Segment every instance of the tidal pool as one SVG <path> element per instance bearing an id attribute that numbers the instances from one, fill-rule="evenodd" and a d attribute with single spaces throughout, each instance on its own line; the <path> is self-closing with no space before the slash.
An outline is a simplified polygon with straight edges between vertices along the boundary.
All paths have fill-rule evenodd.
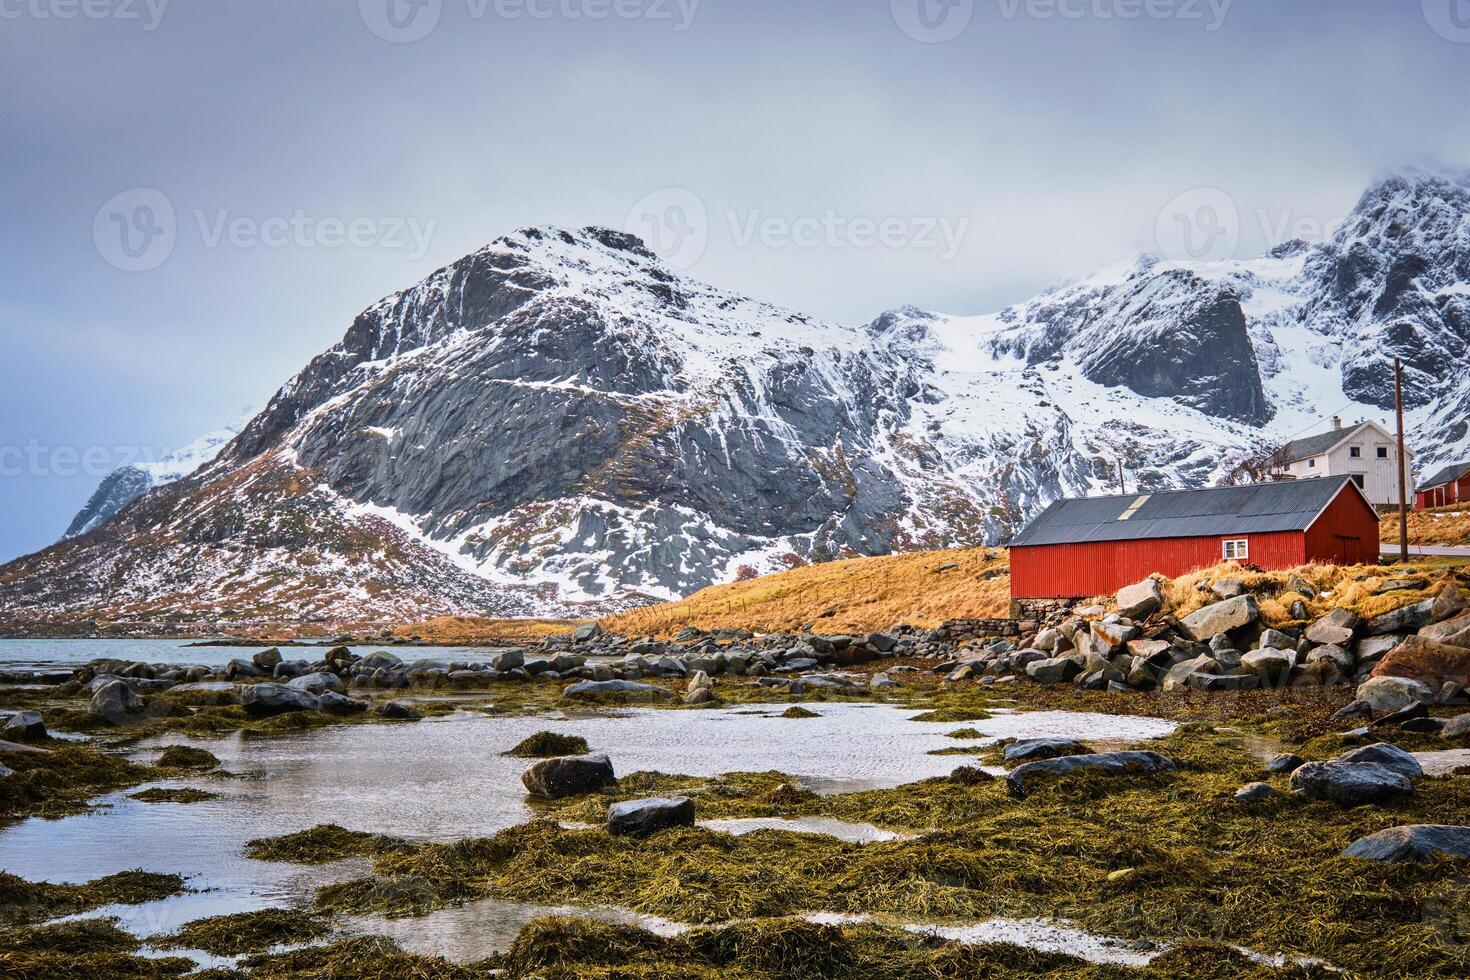
<path id="1" fill-rule="evenodd" d="M 165 744 L 193 744 L 213 751 L 238 778 L 199 777 L 148 784 L 167 787 L 200 786 L 220 797 L 194 804 L 146 803 L 128 798 L 143 786 L 102 797 L 94 811 L 53 821 L 31 819 L 0 831 L 0 869 L 34 880 L 81 882 L 132 868 L 185 875 L 193 892 L 139 907 L 103 909 L 139 935 L 169 932 L 198 917 L 303 903 L 319 885 L 365 874 L 366 861 L 354 861 L 312 868 L 248 859 L 242 851 L 247 840 L 304 830 L 323 823 L 418 840 L 449 841 L 492 834 L 533 817 L 519 778 L 530 761 L 501 755 L 533 732 L 549 729 L 586 738 L 593 751 L 609 754 L 619 775 L 644 770 L 700 776 L 779 769 L 822 794 L 888 787 L 945 774 L 971 761 L 964 756 L 927 754 L 956 744 L 945 735 L 955 724 L 911 721 L 917 709 L 893 705 L 821 702 L 807 705 L 818 718 L 782 719 L 771 709 L 668 710 L 633 708 L 592 715 L 495 716 L 471 711 L 409 724 L 345 726 L 265 739 L 191 739 L 169 736 L 140 744 L 136 755 L 149 759 Z M 1074 735 L 1105 743 L 1160 737 L 1173 730 L 1173 723 L 1156 719 L 1068 712 L 1016 712 L 966 724 L 984 733 L 975 746 L 1006 736 Z M 480 925 L 466 955 L 486 955 L 515 934 L 527 907 L 478 902 L 478 913 L 449 910 L 435 914 L 444 946 L 454 948 L 476 914 L 494 920 Z M 885 830 L 835 822 L 818 831 L 854 840 L 853 834 L 883 835 Z M 736 821 L 730 832 L 755 829 Z"/>

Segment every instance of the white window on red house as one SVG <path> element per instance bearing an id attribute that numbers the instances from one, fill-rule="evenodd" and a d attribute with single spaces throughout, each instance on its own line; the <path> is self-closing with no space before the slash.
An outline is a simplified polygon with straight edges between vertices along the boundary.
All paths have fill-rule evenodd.
<path id="1" fill-rule="evenodd" d="M 1248 539 L 1225 539 L 1222 543 L 1222 557 L 1226 560 L 1247 560 L 1249 556 L 1248 547 Z"/>

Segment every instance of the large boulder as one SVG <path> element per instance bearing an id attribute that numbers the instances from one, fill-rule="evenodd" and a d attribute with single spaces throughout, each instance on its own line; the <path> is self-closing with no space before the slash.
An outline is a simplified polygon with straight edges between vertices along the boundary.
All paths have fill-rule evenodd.
<path id="1" fill-rule="evenodd" d="M 1352 610 L 1344 608 L 1336 608 L 1314 622 L 1307 628 L 1304 634 L 1307 640 L 1316 645 L 1347 645 L 1351 642 L 1360 623 L 1360 618 Z"/>
<path id="2" fill-rule="evenodd" d="M 1120 616 L 1131 619 L 1145 619 L 1161 608 L 1162 598 L 1160 583 L 1155 578 L 1147 578 L 1140 582 L 1120 589 L 1116 595 L 1117 611 Z"/>
<path id="3" fill-rule="evenodd" d="M 1325 800 L 1348 806 L 1380 802 L 1412 793 L 1412 783 L 1407 777 L 1377 762 L 1308 762 L 1291 773 L 1290 786 L 1312 799 Z"/>
<path id="4" fill-rule="evenodd" d="M 10 716 L 6 721 L 0 733 L 6 739 L 24 741 L 44 741 L 50 737 L 41 713 L 31 710 L 22 710 Z"/>
<path id="5" fill-rule="evenodd" d="M 539 797 L 553 799 L 593 792 L 617 783 L 609 757 L 603 754 L 584 755 L 545 759 L 529 767 L 522 775 L 522 781 L 529 793 Z"/>
<path id="6" fill-rule="evenodd" d="M 579 700 L 651 701 L 663 701 L 675 699 L 674 693 L 665 687 L 626 680 L 615 679 L 602 681 L 584 681 L 572 684 L 562 691 L 563 698 Z"/>
<path id="7" fill-rule="evenodd" d="M 321 702 L 317 696 L 307 691 L 281 684 L 266 682 L 247 686 L 241 693 L 241 705 L 251 718 L 266 718 L 297 711 L 317 712 L 321 710 Z"/>
<path id="8" fill-rule="evenodd" d="M 145 703 L 128 684 L 121 680 L 114 679 L 100 686 L 93 695 L 90 704 L 90 710 L 93 715 L 112 725 L 120 726 L 143 720 L 146 715 Z"/>
<path id="9" fill-rule="evenodd" d="M 1253 596 L 1246 594 L 1205 606 L 1180 620 L 1179 626 L 1188 637 L 1198 642 L 1206 642 L 1218 635 L 1254 623 L 1259 617 L 1259 608 Z"/>
<path id="10" fill-rule="evenodd" d="M 1370 860 L 1392 862 L 1412 861 L 1429 862 L 1441 857 L 1460 858 L 1470 857 L 1470 827 L 1450 825 L 1415 824 L 1391 827 L 1358 839 L 1342 852 L 1342 856 Z"/>
<path id="11" fill-rule="evenodd" d="M 1412 754 L 1392 744 L 1380 742 L 1347 751 L 1333 759 L 1332 763 L 1375 763 L 1397 772 L 1412 781 L 1423 776 L 1423 770 L 1420 764 Z"/>
<path id="12" fill-rule="evenodd" d="M 1285 677 L 1294 664 L 1295 658 L 1293 652 L 1269 647 L 1248 652 L 1241 659 L 1241 666 L 1246 670 L 1274 683 Z"/>
<path id="13" fill-rule="evenodd" d="M 1470 647 L 1470 612 L 1465 612 L 1451 619 L 1424 627 L 1419 632 L 1420 637 L 1453 646 Z"/>
<path id="14" fill-rule="evenodd" d="M 608 808 L 606 825 L 609 832 L 616 835 L 632 835 L 641 836 L 672 827 L 693 825 L 695 820 L 695 807 L 693 801 L 687 797 L 665 798 L 650 798 L 616 803 Z"/>
<path id="15" fill-rule="evenodd" d="M 1411 678 L 1437 689 L 1447 681 L 1453 681 L 1462 687 L 1470 687 L 1470 648 L 1450 645 L 1419 636 L 1409 636 L 1374 665 L 1370 676 Z"/>
<path id="16" fill-rule="evenodd" d="M 1183 689 L 1190 686 L 1189 678 L 1197 674 L 1207 676 L 1212 675 L 1218 670 L 1218 664 L 1211 658 L 1203 655 L 1192 659 L 1182 661 L 1173 665 L 1165 672 L 1160 684 L 1163 690 L 1168 691 Z"/>
<path id="17" fill-rule="evenodd" d="M 1072 680 L 1081 672 L 1083 666 L 1074 659 L 1067 657 L 1056 657 L 1036 660 L 1026 665 L 1025 671 L 1028 678 L 1038 683 L 1045 684 L 1063 683 Z"/>
<path id="18" fill-rule="evenodd" d="M 1366 632 L 1372 636 L 1414 631 L 1431 623 L 1434 615 L 1436 600 L 1431 598 L 1400 607 L 1375 617 L 1366 624 Z"/>
<path id="19" fill-rule="evenodd" d="M 1084 773 L 1117 777 L 1175 771 L 1176 767 L 1172 760 L 1158 753 L 1149 751 L 1122 751 L 1116 752 L 1074 755 L 1034 761 L 1022 764 L 1007 775 L 1007 791 L 1014 798 L 1024 798 L 1032 791 L 1037 783 L 1078 773 Z"/>
<path id="20" fill-rule="evenodd" d="M 1431 701 L 1435 692 L 1424 684 L 1414 679 L 1392 676 L 1373 676 L 1359 685 L 1356 693 L 1357 699 L 1367 703 L 1373 710 L 1380 713 L 1396 711 L 1415 701 Z"/>
<path id="21" fill-rule="evenodd" d="M 1007 763 L 1023 763 L 1028 761 L 1053 758 L 1070 755 L 1086 754 L 1090 749 L 1080 741 L 1072 738 L 1039 737 L 1019 740 L 1006 746 L 1003 751 L 1003 760 Z"/>
<path id="22" fill-rule="evenodd" d="M 333 673 L 324 671 L 306 674 L 289 680 L 286 686 L 311 693 L 318 696 L 327 692 L 344 693 L 344 687 L 339 677 Z"/>

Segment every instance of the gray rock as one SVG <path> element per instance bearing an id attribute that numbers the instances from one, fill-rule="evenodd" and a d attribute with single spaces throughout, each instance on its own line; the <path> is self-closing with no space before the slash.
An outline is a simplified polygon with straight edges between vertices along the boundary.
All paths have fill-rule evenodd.
<path id="1" fill-rule="evenodd" d="M 368 706 L 366 702 L 350 699 L 342 694 L 330 691 L 318 695 L 322 711 L 337 716 L 348 716 L 361 713 L 367 710 Z"/>
<path id="2" fill-rule="evenodd" d="M 525 660 L 524 651 L 519 649 L 509 649 L 496 654 L 490 659 L 489 663 L 493 670 L 504 672 L 524 666 Z"/>
<path id="3" fill-rule="evenodd" d="M 253 662 L 239 659 L 231 659 L 226 664 L 224 670 L 226 677 L 230 679 L 243 678 L 254 678 L 266 676 L 268 672 Z M 275 663 L 280 663 L 279 658 Z"/>
<path id="4" fill-rule="evenodd" d="M 542 760 L 529 767 L 522 775 L 522 782 L 532 795 L 547 798 L 559 798 L 593 792 L 617 783 L 609 757 L 601 753 L 588 755 L 561 757 Z"/>
<path id="5" fill-rule="evenodd" d="M 693 801 L 687 797 L 665 798 L 656 797 L 611 804 L 607 812 L 607 829 L 611 834 L 641 836 L 672 827 L 691 826 L 695 823 L 695 807 Z"/>
<path id="6" fill-rule="evenodd" d="M 1278 681 L 1288 673 L 1294 664 L 1294 653 L 1272 648 L 1264 648 L 1247 653 L 1241 657 L 1241 668 L 1274 682 Z"/>
<path id="7" fill-rule="evenodd" d="M 1268 773 L 1275 774 L 1289 774 L 1304 764 L 1305 760 L 1299 756 L 1291 753 L 1283 753 L 1275 756 L 1268 762 L 1265 768 Z"/>
<path id="8" fill-rule="evenodd" d="M 41 713 L 31 710 L 21 710 L 7 719 L 0 733 L 5 739 L 25 741 L 41 741 L 50 738 Z"/>
<path id="9" fill-rule="evenodd" d="M 1357 689 L 1357 698 L 1367 702 L 1375 712 L 1390 712 L 1399 710 L 1414 701 L 1431 701 L 1435 693 L 1421 682 L 1407 678 L 1388 676 L 1367 678 Z"/>
<path id="10" fill-rule="evenodd" d="M 1027 762 L 1007 774 L 1007 790 L 1014 798 L 1023 798 L 1029 794 L 1038 780 L 1081 772 L 1105 774 L 1113 777 L 1175 771 L 1175 764 L 1165 756 L 1149 751 L 1124 751 L 1066 756 Z"/>
<path id="11" fill-rule="evenodd" d="M 1452 646 L 1470 647 L 1470 611 L 1450 619 L 1424 627 L 1419 632 L 1419 636 Z"/>
<path id="12" fill-rule="evenodd" d="M 573 631 L 572 636 L 573 642 L 581 643 L 590 642 L 604 637 L 604 632 L 598 624 L 594 623 L 589 623 L 578 627 Z"/>
<path id="13" fill-rule="evenodd" d="M 1034 661 L 1028 664 L 1025 669 L 1026 676 L 1037 683 L 1046 684 L 1064 683 L 1076 677 L 1082 669 L 1075 659 L 1064 657 L 1055 657 Z"/>
<path id="14" fill-rule="evenodd" d="M 1405 632 L 1413 632 L 1431 623 L 1435 609 L 1435 599 L 1428 599 L 1407 605 L 1375 617 L 1366 624 L 1367 633 L 1374 636 Z"/>
<path id="15" fill-rule="evenodd" d="M 1342 852 L 1342 856 L 1369 860 L 1391 862 L 1429 862 L 1441 858 L 1470 858 L 1470 827 L 1451 825 L 1416 824 L 1391 827 L 1358 839 Z"/>
<path id="16" fill-rule="evenodd" d="M 1208 605 L 1183 618 L 1179 624 L 1186 636 L 1198 642 L 1205 642 L 1219 634 L 1254 623 L 1259 617 L 1259 608 L 1253 596 L 1241 595 L 1224 601 Z"/>
<path id="17" fill-rule="evenodd" d="M 318 695 L 328 692 L 343 693 L 344 687 L 340 679 L 336 674 L 328 672 L 315 672 L 294 678 L 287 682 L 286 686 Z"/>
<path id="18" fill-rule="evenodd" d="M 1457 740 L 1470 738 L 1470 713 L 1464 713 L 1449 719 L 1441 730 L 1441 737 L 1447 740 Z"/>
<path id="19" fill-rule="evenodd" d="M 869 682 L 870 687 L 876 689 L 890 689 L 900 687 L 899 683 L 891 679 L 887 673 L 880 672 L 873 675 Z"/>
<path id="20" fill-rule="evenodd" d="M 396 700 L 387 702 L 378 708 L 378 714 L 385 719 L 415 721 L 423 719 L 423 714 L 405 702 Z"/>
<path id="21" fill-rule="evenodd" d="M 594 700 L 601 699 L 627 701 L 665 701 L 672 700 L 676 697 L 672 691 L 661 686 L 626 680 L 615 679 L 606 681 L 582 681 L 571 685 L 563 690 L 562 697 L 571 699 Z"/>
<path id="22" fill-rule="evenodd" d="M 1200 656 L 1195 658 L 1181 661 L 1168 669 L 1161 681 L 1161 687 L 1166 691 L 1180 690 L 1190 686 L 1189 678 L 1197 674 L 1206 675 L 1214 673 L 1218 666 L 1214 660 L 1207 656 Z"/>
<path id="23" fill-rule="evenodd" d="M 1360 621 L 1358 616 L 1347 608 L 1336 608 L 1310 625 L 1305 632 L 1306 639 L 1317 645 L 1335 644 L 1344 646 L 1351 643 Z"/>
<path id="24" fill-rule="evenodd" d="M 1287 634 L 1277 630 L 1268 628 L 1262 632 L 1259 643 L 1261 649 L 1274 649 L 1295 651 L 1298 642 Z"/>
<path id="25" fill-rule="evenodd" d="M 1372 719 L 1373 707 L 1367 700 L 1356 699 L 1334 713 L 1332 717 L 1333 721 L 1343 722 Z"/>
<path id="26" fill-rule="evenodd" d="M 1068 738 L 1042 737 L 1018 740 L 1006 746 L 1003 751 L 1003 760 L 1008 763 L 1018 763 L 1041 759 L 1047 759 L 1070 755 L 1087 754 L 1089 750 L 1080 740 Z"/>
<path id="27" fill-rule="evenodd" d="M 282 657 L 278 649 L 273 647 L 254 654 L 251 659 L 252 663 L 263 671 L 270 671 L 281 662 Z"/>
<path id="28" fill-rule="evenodd" d="M 1315 588 L 1308 582 L 1304 579 L 1295 575 L 1291 575 L 1288 579 L 1286 586 L 1287 591 L 1295 593 L 1308 599 L 1315 598 L 1316 594 Z"/>
<path id="29" fill-rule="evenodd" d="M 145 714 L 145 705 L 141 698 L 122 680 L 112 679 L 100 686 L 93 695 L 90 704 L 91 713 L 113 725 L 120 726 L 142 720 Z"/>
<path id="30" fill-rule="evenodd" d="M 1275 789 L 1265 782 L 1252 782 L 1244 785 L 1235 792 L 1234 797 L 1235 801 L 1243 803 L 1251 803 L 1273 798 L 1279 795 Z"/>
<path id="31" fill-rule="evenodd" d="M 317 696 L 307 691 L 270 681 L 246 686 L 241 692 L 241 705 L 251 718 L 266 718 L 297 711 L 321 711 L 321 702 Z"/>
<path id="32" fill-rule="evenodd" d="M 1156 579 L 1148 578 L 1138 583 L 1119 590 L 1116 595 L 1117 612 L 1120 616 L 1136 620 L 1145 619 L 1162 607 L 1162 595 L 1159 583 Z"/>
<path id="33" fill-rule="evenodd" d="M 1245 586 L 1237 579 L 1227 578 L 1214 581 L 1211 585 L 1211 589 L 1220 599 L 1231 599 L 1246 594 Z"/>
<path id="34" fill-rule="evenodd" d="M 1347 751 L 1333 759 L 1333 763 L 1376 763 L 1396 772 L 1412 781 L 1423 776 L 1422 767 L 1413 755 L 1391 744 L 1380 742 Z"/>
<path id="35" fill-rule="evenodd" d="M 1293 772 L 1290 781 L 1292 788 L 1313 799 L 1325 800 L 1348 806 L 1380 802 L 1412 793 L 1412 783 L 1404 775 L 1376 762 L 1346 763 L 1332 760 L 1332 762 L 1307 762 Z"/>
<path id="36" fill-rule="evenodd" d="M 380 669 L 394 669 L 403 665 L 399 657 L 387 651 L 375 651 L 364 656 L 356 665 L 367 671 L 374 671 Z"/>

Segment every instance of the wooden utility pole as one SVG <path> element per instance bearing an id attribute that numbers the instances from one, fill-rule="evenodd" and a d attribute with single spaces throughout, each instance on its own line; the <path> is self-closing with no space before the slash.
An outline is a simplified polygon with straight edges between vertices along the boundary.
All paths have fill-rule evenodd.
<path id="1" fill-rule="evenodd" d="M 1401 562 L 1407 564 L 1409 557 L 1408 543 L 1406 485 L 1407 480 L 1406 461 L 1406 451 L 1404 429 L 1402 391 L 1402 369 L 1400 360 L 1395 357 L 1394 368 L 1395 402 L 1397 425 L 1398 483 L 1400 554 Z"/>
<path id="2" fill-rule="evenodd" d="M 1121 457 L 1116 457 L 1118 485 L 1120 494 L 1126 494 L 1126 485 L 1124 481 L 1124 474 L 1123 463 Z"/>

